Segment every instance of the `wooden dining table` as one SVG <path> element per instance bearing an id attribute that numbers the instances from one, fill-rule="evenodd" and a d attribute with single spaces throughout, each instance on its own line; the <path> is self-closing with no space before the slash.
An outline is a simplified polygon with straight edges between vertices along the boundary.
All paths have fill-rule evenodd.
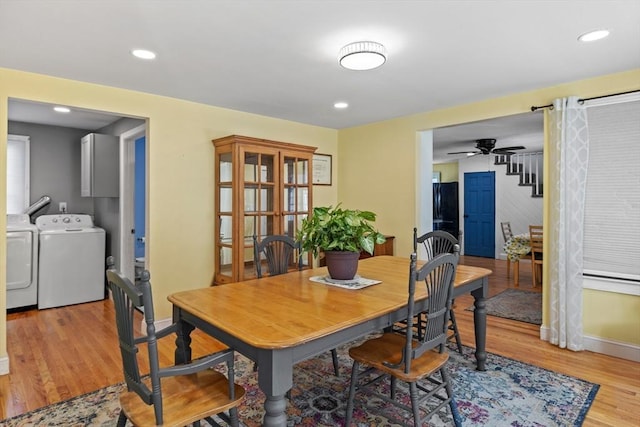
<path id="1" fill-rule="evenodd" d="M 363 278 L 382 281 L 377 284 L 360 289 L 348 289 L 311 281 L 310 277 L 327 275 L 326 267 L 297 271 L 281 275 L 179 292 L 169 295 L 168 299 L 173 305 L 173 316 L 180 326 L 176 343 L 175 359 L 178 364 L 191 360 L 190 333 L 194 328 L 198 328 L 258 363 L 258 385 L 265 394 L 263 426 L 283 426 L 287 425 L 285 393 L 292 387 L 294 364 L 374 332 L 378 332 L 407 317 L 407 308 L 409 273 L 409 257 L 377 256 L 359 261 L 358 274 Z M 453 297 L 468 293 L 474 296 L 474 318 L 477 370 L 485 370 L 486 315 L 485 300 L 488 295 L 488 280 L 491 270 L 458 264 Z M 416 310 L 424 309 L 427 295 L 425 287 L 418 287 L 416 294 Z"/>

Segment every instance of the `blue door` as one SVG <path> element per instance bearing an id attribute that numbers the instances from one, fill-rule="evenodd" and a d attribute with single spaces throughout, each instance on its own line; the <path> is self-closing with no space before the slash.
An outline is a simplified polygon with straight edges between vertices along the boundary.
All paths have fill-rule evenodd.
<path id="1" fill-rule="evenodd" d="M 135 248 L 134 252 L 136 258 L 145 257 L 145 193 L 146 189 L 145 180 L 146 173 L 145 168 L 145 137 L 141 137 L 135 141 L 135 156 L 134 189 L 134 212 Z"/>
<path id="2" fill-rule="evenodd" d="M 490 172 L 464 173 L 464 251 L 465 255 L 493 258 L 495 257 L 495 172 Z"/>

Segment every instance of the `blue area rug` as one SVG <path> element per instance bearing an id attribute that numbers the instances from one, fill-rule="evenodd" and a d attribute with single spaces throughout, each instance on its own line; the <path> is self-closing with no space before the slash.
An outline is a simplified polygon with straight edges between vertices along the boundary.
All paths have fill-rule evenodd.
<path id="1" fill-rule="evenodd" d="M 464 346 L 464 355 L 452 351 L 448 366 L 452 377 L 454 392 L 464 426 L 505 426 L 522 427 L 561 426 L 580 426 L 598 390 L 598 385 L 489 353 L 486 372 L 476 372 L 473 349 Z M 290 426 L 343 426 L 352 360 L 347 355 L 348 346 L 338 348 L 341 376 L 335 377 L 329 352 L 295 366 L 291 403 L 286 407 Z M 117 395 L 123 389 L 123 385 L 114 385 L 101 390 L 0 422 L 1 426 L 114 426 L 119 412 Z M 261 425 L 264 396 L 257 386 L 257 379 L 252 362 L 237 354 L 236 363 L 237 381 L 247 389 L 245 403 L 239 408 L 242 425 L 251 427 Z M 363 409 L 364 397 L 357 401 L 354 422 L 358 427 L 398 425 L 383 416 L 371 415 Z M 430 425 L 437 426 L 451 425 L 449 410 L 436 414 L 430 421 Z M 389 415 L 400 416 L 390 408 Z"/>

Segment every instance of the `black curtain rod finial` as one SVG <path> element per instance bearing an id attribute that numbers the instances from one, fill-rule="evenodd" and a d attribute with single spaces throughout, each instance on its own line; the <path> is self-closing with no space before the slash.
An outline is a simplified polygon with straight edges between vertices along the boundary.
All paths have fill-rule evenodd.
<path id="1" fill-rule="evenodd" d="M 531 107 L 531 111 L 534 112 L 538 110 L 538 109 L 542 109 L 547 108 L 553 109 L 553 104 L 548 104 L 550 105 L 540 106 L 533 106 Z"/>

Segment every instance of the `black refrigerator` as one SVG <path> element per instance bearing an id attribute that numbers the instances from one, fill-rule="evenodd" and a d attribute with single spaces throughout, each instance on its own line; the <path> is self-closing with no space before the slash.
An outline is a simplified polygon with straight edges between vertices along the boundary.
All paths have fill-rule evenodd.
<path id="1" fill-rule="evenodd" d="M 448 183 L 433 183 L 433 229 L 446 231 L 453 235 L 456 239 L 459 239 L 459 217 L 458 182 L 450 182 Z"/>

